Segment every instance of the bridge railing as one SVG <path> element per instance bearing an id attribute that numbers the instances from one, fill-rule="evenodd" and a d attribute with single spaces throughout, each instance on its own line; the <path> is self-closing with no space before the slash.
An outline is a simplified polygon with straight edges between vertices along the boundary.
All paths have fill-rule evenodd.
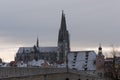
<path id="1" fill-rule="evenodd" d="M 4 78 L 15 77 L 22 77 L 27 76 L 42 75 L 50 74 L 59 73 L 67 73 L 67 69 L 65 68 L 40 68 L 34 67 L 32 68 L 28 67 L 30 68 L 26 67 L 18 67 L 20 68 L 16 67 L 0 67 L 0 78 Z M 82 71 L 70 69 L 68 69 L 69 74 L 70 73 L 73 73 L 78 75 L 87 76 L 85 75 L 93 77 L 97 77 L 96 72 L 97 71 Z"/>
<path id="2" fill-rule="evenodd" d="M 35 75 L 46 74 L 59 73 L 63 73 L 67 72 L 66 68 L 25 68 L 11 67 L 1 67 L 0 70 L 0 78 L 4 78 L 13 77 L 19 77 L 26 76 Z"/>

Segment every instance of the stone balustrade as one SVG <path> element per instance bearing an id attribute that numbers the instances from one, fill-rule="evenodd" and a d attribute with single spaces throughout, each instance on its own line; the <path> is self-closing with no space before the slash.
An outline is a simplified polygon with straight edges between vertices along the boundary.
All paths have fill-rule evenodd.
<path id="1" fill-rule="evenodd" d="M 0 78 L 4 78 L 15 77 L 30 76 L 37 75 L 52 74 L 57 73 L 66 73 L 67 72 L 66 68 L 25 68 L 11 67 L 1 67 L 0 70 Z"/>
<path id="2" fill-rule="evenodd" d="M 63 75 L 61 74 L 66 74 L 67 73 L 67 69 L 65 68 L 42 68 L 32 67 L 34 68 L 26 67 L 22 68 L 24 67 L 0 67 L 0 79 L 7 78 L 12 78 L 21 77 L 36 76 L 42 76 L 43 74 L 43 76 L 47 75 L 51 75 L 51 77 L 53 73 L 53 75 L 56 74 L 54 75 L 58 74 Z M 70 69 L 68 69 L 68 73 L 69 73 L 73 74 L 77 76 L 91 77 L 94 78 L 92 77 L 97 78 L 99 77 L 96 75 L 96 71 L 81 71 Z"/>

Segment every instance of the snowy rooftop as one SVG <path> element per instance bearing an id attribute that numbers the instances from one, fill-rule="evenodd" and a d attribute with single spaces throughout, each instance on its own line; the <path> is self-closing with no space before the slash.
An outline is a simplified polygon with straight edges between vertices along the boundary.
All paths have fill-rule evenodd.
<path id="1" fill-rule="evenodd" d="M 42 52 L 57 52 L 58 48 L 56 47 L 40 47 L 36 49 L 39 51 Z M 34 47 L 20 47 L 18 51 L 18 53 L 23 53 L 23 51 L 26 53 L 34 52 Z"/>
<path id="2" fill-rule="evenodd" d="M 68 62 L 69 68 L 80 70 L 96 70 L 95 59 L 96 61 L 96 53 L 93 51 L 72 51 L 74 52 L 70 52 L 68 55 Z"/>

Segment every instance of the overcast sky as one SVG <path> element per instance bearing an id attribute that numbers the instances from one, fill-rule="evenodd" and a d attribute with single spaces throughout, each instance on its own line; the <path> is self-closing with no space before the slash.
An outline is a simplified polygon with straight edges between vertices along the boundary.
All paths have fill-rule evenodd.
<path id="1" fill-rule="evenodd" d="M 94 49 L 98 47 L 99 43 L 101 43 L 104 47 L 108 47 L 113 44 L 118 47 L 120 46 L 120 0 L 0 0 L 0 57 L 5 61 L 9 61 L 14 59 L 15 54 L 17 51 L 18 47 L 27 46 L 33 46 L 36 42 L 36 37 L 38 36 L 40 40 L 40 46 L 55 46 L 57 45 L 58 31 L 60 27 L 61 15 L 63 9 L 65 14 L 66 14 L 67 28 L 69 30 L 70 36 L 71 46 L 72 50 L 92 49 L 94 48 Z"/>

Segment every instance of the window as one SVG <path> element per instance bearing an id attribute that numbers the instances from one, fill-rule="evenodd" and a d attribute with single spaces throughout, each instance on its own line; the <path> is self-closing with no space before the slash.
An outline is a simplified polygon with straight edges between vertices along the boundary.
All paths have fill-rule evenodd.
<path id="1" fill-rule="evenodd" d="M 76 58 L 72 59 L 75 60 L 76 60 Z"/>
<path id="2" fill-rule="evenodd" d="M 88 68 L 84 68 L 85 72 L 87 69 Z"/>
<path id="3" fill-rule="evenodd" d="M 75 63 L 75 61 L 72 62 Z"/>
<path id="4" fill-rule="evenodd" d="M 100 62 L 102 62 L 101 58 L 99 61 Z"/>
<path id="5" fill-rule="evenodd" d="M 66 80 L 69 80 L 69 78 L 66 78 Z"/>
<path id="6" fill-rule="evenodd" d="M 78 57 L 76 55 L 73 57 Z"/>
<path id="7" fill-rule="evenodd" d="M 88 60 L 88 57 L 86 57 L 86 60 Z"/>

